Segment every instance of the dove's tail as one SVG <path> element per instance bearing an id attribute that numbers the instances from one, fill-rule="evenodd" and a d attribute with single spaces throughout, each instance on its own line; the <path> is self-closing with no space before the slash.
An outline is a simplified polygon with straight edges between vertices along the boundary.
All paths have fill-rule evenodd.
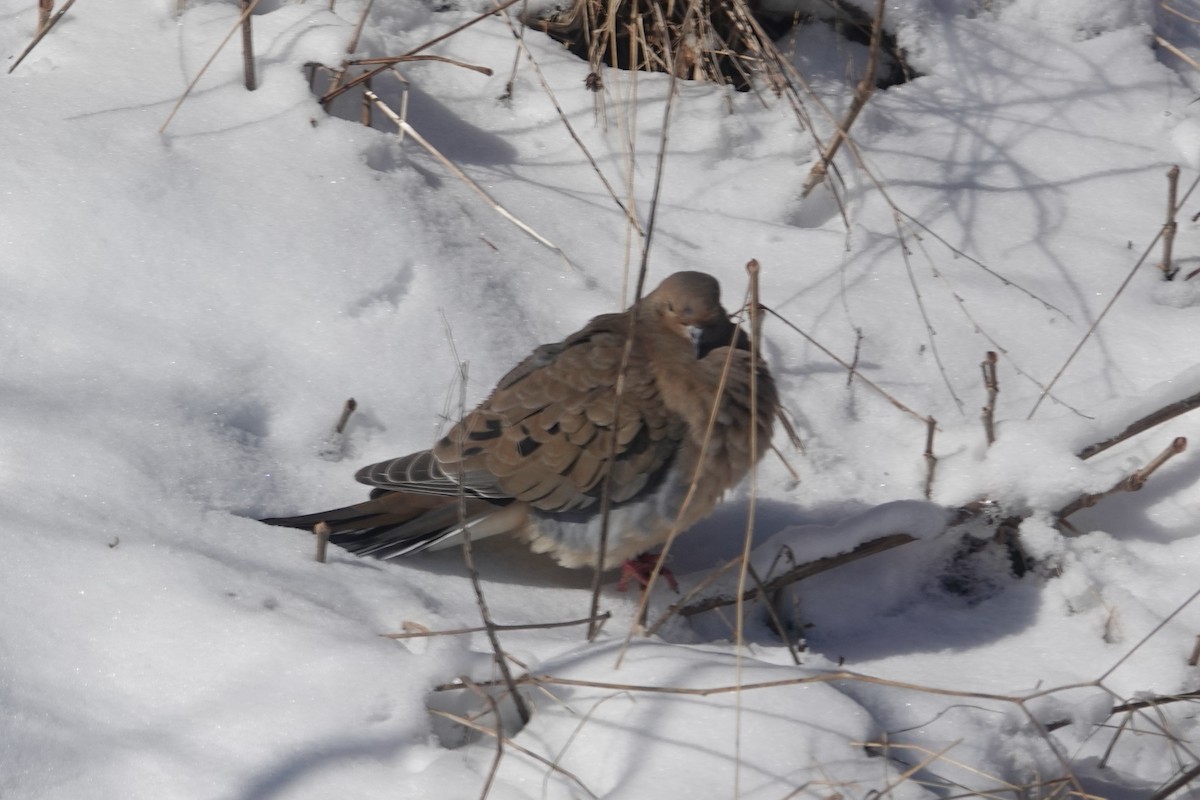
<path id="1" fill-rule="evenodd" d="M 523 504 L 511 504 L 472 497 L 465 498 L 464 508 L 459 508 L 459 498 L 396 492 L 386 492 L 365 502 L 341 508 L 299 516 L 262 519 L 265 524 L 311 530 L 319 523 L 325 522 L 330 530 L 329 541 L 357 555 L 388 559 L 424 550 L 451 546 L 459 541 L 464 527 L 476 538 L 515 531 L 525 523 L 526 511 Z"/>

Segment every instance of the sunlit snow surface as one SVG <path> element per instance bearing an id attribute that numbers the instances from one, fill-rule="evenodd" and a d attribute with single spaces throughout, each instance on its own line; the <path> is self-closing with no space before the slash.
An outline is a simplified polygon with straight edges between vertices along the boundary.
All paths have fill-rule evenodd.
<path id="1" fill-rule="evenodd" d="M 487 705 L 463 689 L 434 692 L 441 683 L 496 678 L 486 636 L 386 639 L 409 623 L 444 631 L 481 622 L 457 551 L 385 564 L 337 553 L 317 565 L 309 536 L 250 520 L 357 501 L 356 466 L 428 446 L 459 406 L 458 361 L 468 362 L 468 405 L 529 350 L 617 307 L 639 244 L 628 250 L 625 216 L 568 132 L 503 17 L 490 17 L 427 52 L 493 69 L 490 77 L 440 61 L 405 64 L 411 125 L 561 255 L 527 236 L 377 113 L 374 129 L 323 112 L 309 87 L 305 63 L 341 64 L 362 4 L 264 3 L 253 18 L 260 89 L 246 92 L 236 35 L 160 134 L 173 106 L 237 20 L 237 3 L 78 2 L 0 86 L 0 532 L 0 798 L 478 798 L 497 756 L 492 739 L 469 740 L 429 708 L 464 714 Z M 799 197 L 818 149 L 784 98 L 680 81 L 672 108 L 648 280 L 691 267 L 719 276 L 730 308 L 742 303 L 748 259 L 761 262 L 763 301 L 807 336 L 769 318 L 765 350 L 805 449 L 775 440 L 801 482 L 772 454 L 758 469 L 754 565 L 764 576 L 898 532 L 920 540 L 803 581 L 780 604 L 808 642 L 798 668 L 759 606 L 749 612 L 742 657 L 730 643 L 732 609 L 668 623 L 654 639 L 635 637 L 616 668 L 637 601 L 606 584 L 601 605 L 613 615 L 593 645 L 578 627 L 502 633 L 516 671 L 595 684 L 526 687 L 535 715 L 506 748 L 489 788 L 491 798 L 631 798 L 936 797 L 932 782 L 992 791 L 1072 775 L 1097 796 L 1142 799 L 1198 760 L 1185 743 L 1198 735 L 1188 703 L 1132 719 L 1118 736 L 1112 703 L 1198 688 L 1187 659 L 1200 624 L 1194 605 L 1158 627 L 1200 587 L 1200 459 L 1192 449 L 1171 460 L 1140 492 L 1107 499 L 1070 519 L 1083 535 L 1064 538 L 1051 515 L 1082 493 L 1103 491 L 1198 425 L 1186 415 L 1083 462 L 1073 454 L 1156 409 L 1199 392 L 1200 279 L 1182 280 L 1200 265 L 1200 198 L 1182 200 L 1174 282 L 1161 280 L 1159 247 L 1133 272 L 1165 221 L 1168 167 L 1181 164 L 1181 199 L 1200 169 L 1200 119 L 1191 69 L 1154 38 L 1196 55 L 1197 28 L 1148 0 L 970 2 L 889 2 L 889 21 L 919 78 L 873 95 L 837 165 L 840 208 L 826 189 Z M 613 189 L 646 225 L 670 84 L 664 75 L 606 73 L 600 98 L 582 87 L 588 68 L 540 33 L 523 37 L 569 121 Z M 508 542 L 484 542 L 476 553 L 493 616 L 505 625 L 586 617 L 591 579 Z M 780 42 L 817 93 L 804 106 L 822 142 L 847 106 L 864 54 L 816 25 Z M 490 6 L 376 3 L 357 55 L 404 54 Z M 751 495 L 747 486 L 675 545 L 671 565 L 687 592 L 740 550 Z M 1002 548 L 964 549 L 962 535 L 990 536 L 986 523 L 946 530 L 944 510 L 984 498 L 1025 519 L 1019 537 L 1034 569 L 1017 579 Z M 0 0 L 0 48 L 9 66 L 35 35 L 36 2 Z M 978 414 L 985 400 L 979 365 L 988 350 L 1000 352 L 996 444 L 987 448 Z M 932 504 L 924 502 L 926 417 L 937 419 Z M 326 442 L 343 401 L 359 401 L 339 454 Z M 1031 417 L 1039 396 L 1103 312 L 1107 314 Z M 1104 685 L 1049 692 L 1021 706 L 981 695 L 1018 696 L 1101 679 Z M 733 687 L 742 693 L 667 694 L 646 689 Z M 398 103 L 400 82 L 383 74 L 375 91 Z M 649 613 L 656 619 L 676 597 L 657 588 Z M 849 363 L 889 398 L 848 374 L 822 347 Z M 737 590 L 725 575 L 707 593 Z"/>

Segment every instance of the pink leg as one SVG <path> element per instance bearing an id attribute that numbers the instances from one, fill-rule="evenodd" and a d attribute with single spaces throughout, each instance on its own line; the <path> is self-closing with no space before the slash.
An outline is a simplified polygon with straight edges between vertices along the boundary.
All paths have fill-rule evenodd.
<path id="1" fill-rule="evenodd" d="M 635 580 L 644 587 L 648 586 L 650 576 L 660 559 L 659 554 L 645 553 L 635 558 L 626 560 L 622 565 L 617 585 L 618 591 L 626 591 L 631 580 Z M 677 593 L 679 591 L 677 582 L 670 570 L 664 567 L 660 571 L 660 575 L 667 583 L 670 588 Z"/>

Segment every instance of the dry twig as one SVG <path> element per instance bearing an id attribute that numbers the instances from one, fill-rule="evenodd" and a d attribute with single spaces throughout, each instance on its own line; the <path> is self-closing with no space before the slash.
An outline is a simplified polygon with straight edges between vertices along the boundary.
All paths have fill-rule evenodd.
<path id="1" fill-rule="evenodd" d="M 589 618 L 595 619 L 598 615 L 603 578 L 604 563 L 607 558 L 611 518 L 611 492 L 612 470 L 607 470 L 601 484 L 601 521 L 596 564 L 593 574 Z M 620 404 L 625 390 L 625 379 L 632 356 L 632 349 L 637 330 L 637 314 L 629 314 L 629 325 L 617 373 L 617 379 L 614 388 L 612 430 L 618 430 L 620 423 Z M 643 263 L 637 279 L 633 303 L 637 303 L 642 297 L 648 265 Z M 608 456 L 610 464 L 615 460 L 618 442 L 615 435 L 611 440 Z M 591 623 L 587 632 L 587 641 L 593 641 L 599 632 L 599 625 Z M 653 579 L 643 588 L 643 598 L 650 593 Z"/>
<path id="2" fill-rule="evenodd" d="M 568 267 L 574 267 L 562 250 L 507 210 L 478 184 L 420 134 L 404 119 L 379 98 L 375 93 L 367 89 L 364 94 L 379 109 L 404 133 L 410 137 L 458 178 L 465 183 L 491 206 L 493 210 L 528 235 L 558 255 Z"/>
<path id="3" fill-rule="evenodd" d="M 247 90 L 254 91 L 257 87 L 251 22 L 252 16 L 247 10 L 251 4 L 251 0 L 240 0 L 242 12 L 242 36 L 244 84 Z"/>
<path id="4" fill-rule="evenodd" d="M 349 398 L 344 405 L 338 420 L 329 436 L 324 441 L 318 451 L 318 456 L 327 461 L 339 461 L 345 456 L 346 446 L 345 428 L 351 416 L 358 406 L 354 398 Z"/>
<path id="5" fill-rule="evenodd" d="M 1157 696 L 1128 702 L 1113 707 L 1107 718 L 1117 715 L 1179 702 L 1200 700 L 1200 690 L 1173 695 Z M 1073 724 L 1073 720 L 1065 719 L 1046 723 L 1047 730 L 1053 731 Z"/>
<path id="6" fill-rule="evenodd" d="M 1120 443 L 1182 414 L 1200 407 L 1200 392 L 1159 409 L 1135 421 L 1126 427 L 1122 432 L 1102 441 L 1087 446 L 1076 452 L 1076 456 L 1084 461 Z"/>
<path id="7" fill-rule="evenodd" d="M 682 606 L 676 604 L 669 607 L 667 613 L 688 617 L 718 608 L 728 606 L 755 599 L 763 595 L 775 592 L 791 584 L 832 569 L 911 542 L 917 538 L 905 533 L 894 533 L 864 543 L 845 553 L 829 556 L 799 565 L 763 582 L 762 586 L 746 589 L 737 596 L 713 596 Z"/>
<path id="8" fill-rule="evenodd" d="M 37 31 L 35 36 L 22 52 L 17 57 L 7 71 L 10 75 L 61 19 L 74 3 L 76 0 L 68 0 L 61 9 L 52 16 L 44 19 L 42 13 L 45 8 L 39 4 L 39 15 Z"/>
<path id="9" fill-rule="evenodd" d="M 661 126 L 660 139 L 648 216 L 644 235 L 634 302 L 641 298 L 649 265 L 649 256 L 655 230 L 661 190 L 665 168 L 670 120 L 676 94 L 676 74 L 671 70 Z M 674 524 L 647 581 L 640 599 L 635 625 L 644 624 L 651 592 L 661 572 L 673 541 L 679 532 L 678 521 L 691 503 L 699 472 L 693 477 Z M 622 355 L 614 405 L 619 406 L 624 379 L 630 358 L 636 317 L 631 316 L 629 337 Z M 610 488 L 607 474 L 603 491 L 601 542 L 606 544 L 609 524 L 608 492 Z M 702 465 L 715 420 L 715 415 L 710 419 L 697 463 L 697 472 Z M 726 361 L 721 381 L 720 397 L 731 362 L 731 358 Z M 595 606 L 598 588 L 594 587 L 592 616 L 597 612 Z M 625 639 L 626 648 L 631 640 L 634 630 L 632 625 Z M 618 427 L 614 416 L 613 429 Z M 615 436 L 614 449 L 610 455 L 615 455 Z M 601 557 L 606 553 L 602 548 Z"/>
<path id="10" fill-rule="evenodd" d="M 542 684 L 546 685 L 590 688 L 639 693 L 707 697 L 744 691 L 753 691 L 812 684 L 852 682 L 916 691 L 937 696 L 1016 703 L 1023 703 L 1069 690 L 1096 687 L 1097 681 L 1088 681 L 1035 690 L 1023 695 L 1014 695 L 944 688 L 882 678 L 846 670 L 837 670 L 785 678 L 738 684 L 724 684 L 706 687 L 688 687 L 622 683 L 568 678 L 546 674 L 523 676 L 516 681 L 520 685 Z M 434 691 L 455 691 L 471 688 L 460 681 L 435 686 Z M 503 685 L 502 681 L 478 681 L 475 685 L 482 687 Z"/>
<path id="11" fill-rule="evenodd" d="M 857 371 L 861 352 L 861 345 L 864 337 L 863 332 L 861 327 L 855 327 L 855 342 L 853 354 L 847 373 L 846 386 L 848 389 L 852 387 L 854 375 Z"/>
<path id="12" fill-rule="evenodd" d="M 687 607 L 690 602 L 705 589 L 727 572 L 741 563 L 741 557 L 739 556 L 730 560 L 724 564 L 709 571 L 705 578 L 698 583 L 672 605 L 651 625 L 646 629 L 646 636 L 652 636 L 670 619 L 682 608 Z M 766 589 L 760 586 L 765 594 Z"/>
<path id="13" fill-rule="evenodd" d="M 496 664 L 512 698 L 522 723 L 526 724 L 531 719 L 531 714 L 523 696 L 518 692 L 504 651 L 497 635 L 497 628 L 490 614 L 474 558 L 473 545 L 469 527 L 466 523 L 466 505 L 465 482 L 459 482 L 457 498 L 464 564 L 467 570 L 488 639 L 492 647 Z M 465 395 L 468 379 L 466 362 L 461 362 L 460 367 L 460 391 L 459 404 L 460 418 L 465 415 L 466 401 Z M 460 474 L 463 470 L 462 465 L 463 457 L 461 440 L 457 452 Z M 497 714 L 497 726 L 500 718 Z"/>
<path id="14" fill-rule="evenodd" d="M 734 347 L 729 347 L 727 351 L 713 404 L 701 443 L 694 472 L 689 481 L 688 489 L 681 504 L 675 520 L 647 582 L 647 586 L 641 597 L 636 617 L 636 624 L 644 625 L 651 591 L 663 568 L 664 563 L 675 540 L 682 531 L 680 524 L 693 500 L 699 480 L 700 471 L 704 468 L 706 455 L 710 446 L 720 410 L 720 402 L 725 392 L 733 361 Z M 619 667 L 634 633 L 634 626 L 631 626 L 625 637 L 617 663 Z"/>
<path id="15" fill-rule="evenodd" d="M 926 420 L 926 440 L 924 453 L 924 457 L 927 467 L 927 471 L 926 480 L 924 488 L 924 495 L 926 499 L 930 499 L 936 470 L 937 459 L 933 451 L 933 444 L 937 426 L 936 419 L 929 415 Z"/>
<path id="16" fill-rule="evenodd" d="M 1163 257 L 1158 266 L 1163 273 L 1166 280 L 1172 280 L 1178 271 L 1178 267 L 1174 266 L 1172 258 L 1174 241 L 1177 230 L 1177 222 L 1176 217 L 1178 209 L 1177 201 L 1178 183 L 1180 169 L 1178 165 L 1174 165 L 1167 171 L 1168 187 L 1168 200 L 1167 215 L 1162 234 L 1163 246 Z"/>
<path id="17" fill-rule="evenodd" d="M 525 0 L 505 0 L 497 6 L 430 40 L 400 56 L 393 58 L 371 70 L 345 83 L 334 87 L 319 99 L 324 106 L 348 90 L 369 80 L 399 61 L 417 60 L 412 57 L 425 50 L 490 17 L 498 12 Z"/>
<path id="18" fill-rule="evenodd" d="M 764 305 L 763 309 L 797 333 L 827 356 L 882 396 L 896 408 L 923 422 L 927 419 L 903 403 L 869 379 L 853 366 L 842 359 L 778 312 Z"/>
<path id="19" fill-rule="evenodd" d="M 510 16 L 505 12 L 505 18 L 517 43 L 519 53 L 523 53 L 531 66 L 543 90 L 555 109 L 568 134 L 576 144 L 607 192 L 625 216 L 627 223 L 638 231 L 639 235 L 643 232 L 637 219 L 620 199 L 586 146 L 575 130 L 544 75 L 537 61 L 528 47 L 522 34 L 523 29 L 513 23 Z M 510 95 L 512 82 L 510 79 L 509 88 Z"/>
<path id="20" fill-rule="evenodd" d="M 250 0 L 244 5 L 237 21 L 221 41 L 197 74 L 188 85 L 183 93 L 172 108 L 166 119 L 158 130 L 160 134 L 164 133 L 182 105 L 190 95 L 198 82 L 215 60 L 218 55 L 235 33 L 241 28 L 257 6 L 260 0 Z"/>
<path id="21" fill-rule="evenodd" d="M 596 622 L 602 623 L 610 618 L 610 612 L 605 612 L 596 619 L 592 618 L 586 618 L 555 622 L 507 625 L 495 623 L 491 626 L 493 630 L 504 631 L 536 630 L 568 627 Z M 477 626 L 446 630 L 422 630 L 380 634 L 382 637 L 396 640 L 470 634 L 487 631 L 487 626 Z"/>
<path id="22" fill-rule="evenodd" d="M 1147 798 L 1147 800 L 1165 800 L 1190 783 L 1200 777 L 1200 764 L 1195 764 L 1185 771 L 1175 779 Z"/>
<path id="23" fill-rule="evenodd" d="M 502 739 L 505 746 L 542 764 L 569 779 L 590 797 L 598 800 L 598 796 L 587 787 L 576 775 L 541 755 L 517 743 L 506 737 L 496 728 L 490 728 L 466 717 L 438 709 L 431 709 L 430 713 L 484 734 Z M 455 688 L 473 688 L 490 685 L 482 682 L 469 685 L 465 683 L 454 684 Z M 536 682 L 522 679 L 521 683 L 532 683 Z"/>
<path id="24" fill-rule="evenodd" d="M 1139 491 L 1152 474 L 1168 460 L 1186 449 L 1187 441 L 1186 437 L 1177 437 L 1162 452 L 1143 468 L 1136 470 L 1104 492 L 1082 495 L 1059 511 L 1055 517 L 1061 525 L 1072 514 L 1082 509 L 1091 507 L 1104 498 L 1118 493 Z"/>
<path id="25" fill-rule="evenodd" d="M 497 775 L 499 767 L 505 753 L 506 737 L 498 734 L 503 730 L 500 706 L 496 698 L 473 683 L 469 678 L 463 677 L 463 682 L 479 697 L 486 703 L 495 722 L 495 729 L 496 752 L 480 793 L 480 800 L 486 800 Z"/>
<path id="26" fill-rule="evenodd" d="M 1195 69 L 1200 70 L 1200 62 L 1163 37 L 1155 35 L 1154 38 L 1155 44 L 1163 48 L 1182 60 Z"/>
<path id="27" fill-rule="evenodd" d="M 752 454 L 757 452 L 757 434 L 758 430 L 757 411 L 757 363 L 760 351 L 761 317 L 759 313 L 759 280 L 760 264 L 752 258 L 745 267 L 749 276 L 749 312 L 751 317 L 749 404 L 751 415 L 749 433 L 749 450 Z M 746 580 L 751 571 L 750 562 L 756 506 L 756 489 L 757 463 L 752 459 L 749 474 L 750 494 L 741 557 L 741 567 L 738 578 L 736 612 L 736 644 L 740 647 L 743 643 L 743 608 Z M 740 648 L 738 665 L 740 671 Z"/>
<path id="28" fill-rule="evenodd" d="M 345 51 L 348 55 L 356 51 L 367 19 L 373 7 L 374 0 L 367 0 L 360 12 L 359 17 Z M 335 90 L 340 86 L 348 67 L 348 63 L 344 58 L 341 65 L 336 71 L 320 65 L 333 74 L 328 92 Z M 331 12 L 333 4 L 331 0 Z"/>
<path id="29" fill-rule="evenodd" d="M 357 401 L 351 396 L 345 403 L 334 430 L 338 434 L 343 434 L 346 426 L 351 416 L 357 408 Z"/>
<path id="30" fill-rule="evenodd" d="M 320 563 L 326 563 L 327 559 L 327 551 L 330 532 L 330 526 L 324 521 L 320 521 L 314 527 L 313 532 L 316 537 L 316 543 L 315 560 Z"/>
<path id="31" fill-rule="evenodd" d="M 819 159 L 813 166 L 802 188 L 801 197 L 807 197 L 817 185 L 823 182 L 836 154 L 847 139 L 849 130 L 875 90 L 875 81 L 881 45 L 885 4 L 885 0 L 876 0 L 869 49 L 868 61 L 865 74 L 857 85 L 853 99 L 844 119 L 839 123 L 833 137 L 827 144 Z"/>
<path id="32" fill-rule="evenodd" d="M 1106 317 L 1161 238 L 1164 233 L 1161 229 L 1144 251 L 1096 318 L 1035 402 L 1026 419 L 1030 419 L 1035 415 L 1042 402 L 1050 392 Z M 1200 183 L 1199 174 L 1177 205 L 1184 204 Z"/>
<path id="33" fill-rule="evenodd" d="M 737 684 L 742 682 L 744 634 L 744 597 L 747 577 L 754 572 L 750 563 L 757 503 L 757 461 L 752 458 L 749 471 L 749 499 L 737 587 L 735 619 L 736 668 Z M 761 322 L 759 284 L 760 265 L 756 259 L 752 259 L 745 265 L 749 278 L 750 358 L 749 405 L 750 409 L 749 450 L 751 454 L 757 453 L 758 431 L 758 371 L 757 367 L 761 343 Z M 742 713 L 741 696 L 739 692 L 735 709 L 735 750 L 734 797 L 740 796 Z M 755 574 L 755 583 L 761 592 L 762 585 Z M 774 615 L 773 606 L 768 596 L 767 604 Z M 780 621 L 780 636 L 785 635 Z M 798 657 L 793 650 L 792 655 L 798 664 Z"/>
<path id="34" fill-rule="evenodd" d="M 345 62 L 347 66 L 368 66 L 381 65 L 385 67 L 395 66 L 396 64 L 426 61 L 443 63 L 473 71 L 489 77 L 493 75 L 494 71 L 488 67 L 442 56 L 432 55 L 405 55 L 396 57 L 381 57 L 357 59 Z M 369 85 L 374 74 L 363 75 L 363 82 Z"/>
<path id="35" fill-rule="evenodd" d="M 960 413 L 964 412 L 964 403 L 956 392 L 947 372 L 938 343 L 939 338 L 933 325 L 911 261 L 912 253 L 907 245 L 905 227 L 902 216 L 893 212 L 893 219 L 900 245 L 899 251 L 909 282 L 912 294 L 926 331 L 926 345 L 932 355 L 944 384 Z M 920 246 L 921 240 L 920 233 L 908 227 L 908 233 Z M 934 272 L 935 277 L 941 277 L 941 273 L 935 267 Z M 923 246 L 920 251 L 925 254 Z"/>
<path id="36" fill-rule="evenodd" d="M 998 391 L 997 366 L 998 355 L 993 351 L 988 351 L 985 359 L 981 364 L 984 385 L 987 395 L 986 403 L 982 410 L 982 419 L 987 443 L 990 447 L 995 441 L 994 414 Z"/>
<path id="37" fill-rule="evenodd" d="M 1030 707 L 1033 701 L 1070 691 L 1091 688 L 1103 690 L 1116 700 L 1121 699 L 1104 683 L 1115 671 L 1200 597 L 1199 589 L 1181 603 L 1119 658 L 1100 676 L 1092 680 L 1039 689 L 1021 694 L 1003 694 L 952 689 L 892 680 L 845 670 L 811 673 L 806 675 L 747 683 L 737 682 L 730 684 L 705 687 L 686 687 L 646 684 L 634 684 L 566 678 L 547 674 L 540 675 L 526 674 L 516 681 L 522 685 L 575 687 L 615 692 L 702 697 L 825 683 L 857 683 L 975 702 L 994 702 L 1015 705 L 1050 748 L 1063 770 L 1062 775 L 1037 784 L 1043 786 L 1066 784 L 1075 795 L 1087 796 L 1074 774 L 1068 757 L 1050 736 L 1052 731 L 1072 723 L 1061 720 L 1042 722 Z M 1109 715 L 1122 713 L 1139 716 L 1158 734 L 1166 737 L 1196 764 L 1200 764 L 1200 757 L 1170 731 L 1165 721 L 1145 713 L 1167 703 L 1200 698 L 1200 692 L 1189 692 L 1177 696 L 1140 699 L 1114 707 Z M 1200 767 L 1189 767 L 1153 796 L 1163 800 L 1200 772 Z M 475 688 L 474 684 L 458 681 L 437 686 L 434 691 L 450 691 Z M 502 681 L 489 681 L 479 686 L 500 686 Z M 962 764 L 966 769 L 974 771 L 968 764 Z"/>

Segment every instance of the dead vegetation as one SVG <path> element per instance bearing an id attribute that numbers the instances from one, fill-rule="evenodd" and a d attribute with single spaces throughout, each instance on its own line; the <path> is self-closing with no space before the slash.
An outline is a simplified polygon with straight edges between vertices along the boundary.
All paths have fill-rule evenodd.
<path id="1" fill-rule="evenodd" d="M 810 14 L 772 12 L 744 0 L 623 0 L 613 3 L 596 0 L 572 0 L 549 14 L 522 13 L 522 22 L 555 38 L 593 67 L 588 88 L 599 88 L 601 66 L 674 74 L 681 78 L 729 84 L 748 91 L 757 78 L 764 78 L 768 85 L 787 81 L 771 53 L 776 41 L 797 24 L 827 24 L 831 35 L 872 47 L 887 64 L 882 70 L 871 70 L 871 80 L 885 87 L 899 83 L 911 76 L 893 36 L 855 4 L 835 0 L 814 4 Z"/>

